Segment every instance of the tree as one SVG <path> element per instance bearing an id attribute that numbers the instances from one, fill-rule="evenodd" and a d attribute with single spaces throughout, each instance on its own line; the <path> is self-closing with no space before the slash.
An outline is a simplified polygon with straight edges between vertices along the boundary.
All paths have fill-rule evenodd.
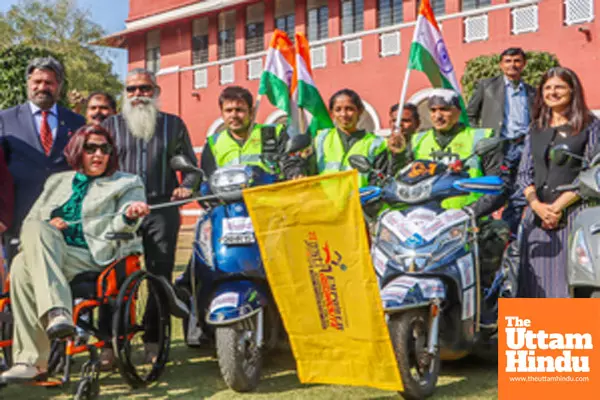
<path id="1" fill-rule="evenodd" d="M 468 61 L 461 81 L 464 95 L 466 99 L 470 99 L 476 83 L 480 80 L 493 77 L 501 73 L 499 69 L 500 54 L 494 54 L 492 55 L 484 55 L 476 57 Z M 559 65 L 558 60 L 555 55 L 545 52 L 527 52 L 527 64 L 522 76 L 523 80 L 532 86 L 537 87 L 543 74 L 549 69 Z"/>
<path id="2" fill-rule="evenodd" d="M 49 51 L 58 56 L 64 62 L 67 78 L 70 83 L 70 88 L 76 92 L 85 96 L 93 91 L 100 90 L 106 91 L 116 96 L 122 91 L 122 85 L 118 77 L 111 72 L 112 65 L 101 58 L 89 43 L 101 38 L 105 33 L 99 25 L 91 20 L 87 12 L 79 7 L 76 0 L 22 0 L 16 5 L 12 6 L 10 10 L 4 14 L 0 13 L 0 36 L 3 40 L 0 44 L 0 50 L 20 45 L 30 48 L 37 48 Z M 24 86 L 24 74 L 14 73 L 13 87 Z M 26 54 L 21 50 L 17 50 L 15 54 Z"/>

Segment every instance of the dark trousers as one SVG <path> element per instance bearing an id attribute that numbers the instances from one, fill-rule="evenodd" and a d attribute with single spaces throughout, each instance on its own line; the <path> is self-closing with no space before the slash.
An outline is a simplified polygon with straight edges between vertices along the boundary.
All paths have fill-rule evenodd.
<path id="1" fill-rule="evenodd" d="M 9 231 L 11 232 L 6 232 L 2 234 L 2 241 L 4 246 L 6 258 L 7 266 L 8 264 L 9 270 L 12 261 L 16 255 L 18 251 L 19 245 L 19 232 L 15 232 Z"/>
<path id="2" fill-rule="evenodd" d="M 196 258 L 195 270 L 196 280 L 196 298 L 197 302 L 196 306 L 198 311 L 198 322 L 203 332 L 209 334 L 211 330 L 205 321 L 205 315 L 207 311 L 212 292 L 214 289 L 215 274 L 209 267 Z M 191 263 L 194 262 L 194 258 L 192 257 L 189 262 L 187 267 L 183 274 L 176 280 L 176 285 L 191 290 L 192 287 L 191 282 Z M 190 300 L 189 299 L 185 299 L 186 303 Z"/>
<path id="3" fill-rule="evenodd" d="M 156 275 L 165 277 L 171 283 L 175 260 L 175 254 L 180 223 L 180 215 L 177 207 L 166 207 L 168 208 L 154 210 L 143 220 L 140 230 L 142 234 L 145 257 L 146 270 Z M 145 332 L 144 337 L 144 341 L 148 343 L 154 343 L 158 341 L 159 325 L 157 309 L 157 305 L 152 296 L 150 296 L 148 302 L 144 319 Z"/>

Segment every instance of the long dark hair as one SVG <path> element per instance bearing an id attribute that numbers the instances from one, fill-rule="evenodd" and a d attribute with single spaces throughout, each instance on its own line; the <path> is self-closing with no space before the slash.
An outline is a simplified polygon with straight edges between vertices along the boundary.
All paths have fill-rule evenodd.
<path id="1" fill-rule="evenodd" d="M 552 118 L 552 109 L 546 105 L 543 98 L 543 88 L 546 82 L 553 77 L 557 77 L 565 82 L 571 90 L 571 102 L 565 114 L 569 121 L 568 124 L 572 130 L 571 134 L 575 135 L 582 131 L 592 119 L 591 113 L 586 103 L 583 88 L 579 79 L 575 72 L 570 69 L 563 67 L 553 67 L 544 74 L 540 84 L 537 89 L 536 96 L 533 108 L 532 121 L 533 125 L 540 129 L 546 128 L 550 126 Z"/>
<path id="2" fill-rule="evenodd" d="M 90 135 L 96 135 L 103 136 L 112 147 L 112 151 L 109 158 L 106 169 L 103 176 L 110 176 L 118 170 L 119 166 L 117 152 L 113 137 L 106 129 L 99 125 L 95 124 L 91 124 L 87 125 L 84 125 L 75 132 L 69 141 L 63 152 L 67 162 L 74 170 L 81 171 L 83 167 L 83 148 Z"/>

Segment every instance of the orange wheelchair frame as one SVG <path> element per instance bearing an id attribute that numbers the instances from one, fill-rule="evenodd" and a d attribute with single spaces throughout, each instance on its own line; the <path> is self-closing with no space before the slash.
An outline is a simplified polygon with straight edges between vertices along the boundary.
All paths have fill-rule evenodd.
<path id="1" fill-rule="evenodd" d="M 170 319 L 169 310 L 165 308 L 164 293 L 157 278 L 141 268 L 140 255 L 130 255 L 113 262 L 101 272 L 85 272 L 77 275 L 70 284 L 74 299 L 84 299 L 73 307 L 73 319 L 76 326 L 91 334 L 97 341 L 90 344 L 77 344 L 78 334 L 61 343 L 56 340 L 53 344 L 48 367 L 49 374 L 58 368 L 64 356 L 63 378 L 59 380 L 51 380 L 31 383 L 36 386 L 61 387 L 70 384 L 72 360 L 75 355 L 89 351 L 90 357 L 81 367 L 81 377 L 76 390 L 75 399 L 95 399 L 99 394 L 99 365 L 98 350 L 111 343 L 120 373 L 130 386 L 134 388 L 142 387 L 157 380 L 161 374 L 168 359 L 170 343 Z M 151 372 L 143 377 L 138 374 L 129 356 L 130 347 L 128 342 L 142 327 L 135 324 L 138 295 L 137 290 L 144 279 L 160 290 L 150 291 L 149 296 L 155 295 L 159 314 L 159 354 L 153 363 Z M 4 282 L 3 293 L 0 297 L 0 347 L 3 351 L 6 364 L 11 365 L 12 328 L 10 314 L 10 297 L 8 293 L 9 284 L 8 277 Z M 116 310 L 113 315 L 112 324 L 112 332 L 108 336 L 93 324 L 80 318 L 86 312 L 90 312 L 101 306 L 109 306 Z"/>

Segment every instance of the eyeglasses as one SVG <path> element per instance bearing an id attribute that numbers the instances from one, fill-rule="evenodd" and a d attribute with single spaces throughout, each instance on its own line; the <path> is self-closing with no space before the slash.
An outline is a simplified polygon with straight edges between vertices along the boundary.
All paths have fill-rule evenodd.
<path id="1" fill-rule="evenodd" d="M 95 154 L 98 149 L 100 150 L 102 154 L 107 155 L 111 154 L 112 152 L 112 146 L 108 143 L 99 144 L 91 143 L 88 143 L 84 144 L 83 149 L 86 153 L 90 155 Z"/>
<path id="2" fill-rule="evenodd" d="M 134 93 L 138 90 L 141 92 L 146 93 L 151 92 L 154 88 L 154 86 L 150 85 L 137 85 L 139 86 L 131 85 L 133 86 L 128 86 L 126 87 L 126 91 L 129 93 Z"/>

